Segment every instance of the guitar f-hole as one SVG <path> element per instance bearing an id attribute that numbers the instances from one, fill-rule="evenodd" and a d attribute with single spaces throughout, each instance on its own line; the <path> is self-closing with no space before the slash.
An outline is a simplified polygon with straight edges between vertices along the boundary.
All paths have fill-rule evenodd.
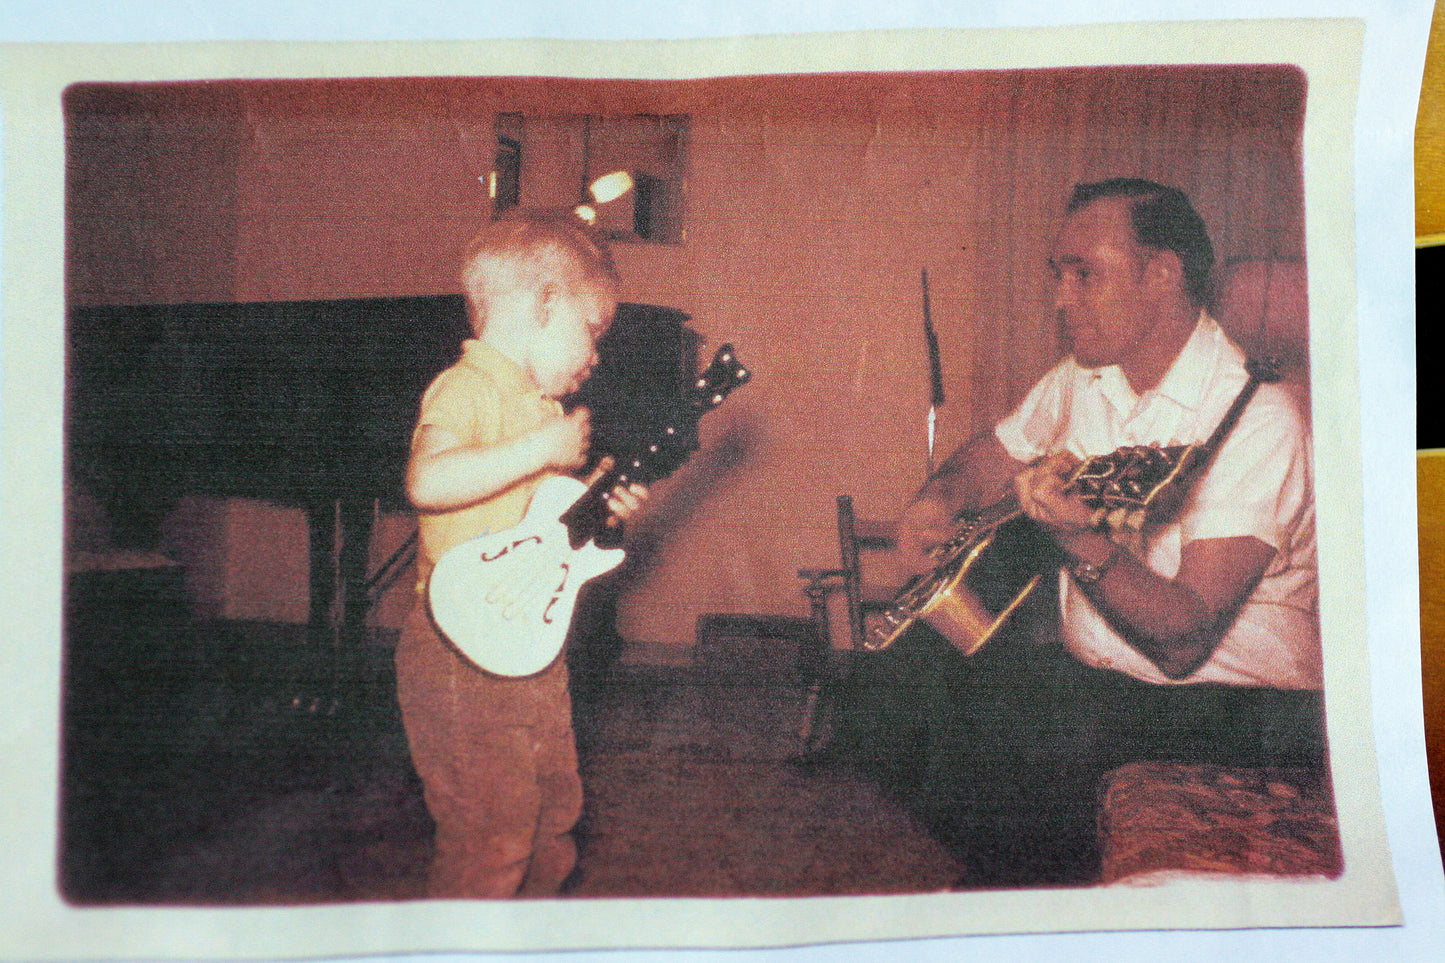
<path id="1" fill-rule="evenodd" d="M 491 562 L 496 561 L 507 555 L 510 551 L 528 543 L 541 544 L 541 538 L 536 536 L 528 536 L 528 537 L 517 540 L 503 547 L 495 553 L 482 552 L 480 556 L 482 562 Z"/>

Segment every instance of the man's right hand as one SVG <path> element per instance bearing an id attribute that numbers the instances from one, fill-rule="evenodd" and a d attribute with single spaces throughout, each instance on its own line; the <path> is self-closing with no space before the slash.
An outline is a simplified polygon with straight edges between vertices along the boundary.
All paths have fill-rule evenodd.
<path id="1" fill-rule="evenodd" d="M 958 527 L 948 507 L 938 500 L 924 497 L 911 503 L 904 511 L 898 523 L 897 540 L 897 563 L 904 578 L 932 571 L 937 563 L 933 551 L 956 534 Z"/>
<path id="2" fill-rule="evenodd" d="M 1012 458 L 992 430 L 983 432 L 961 446 L 947 458 L 904 511 L 899 521 L 897 563 L 903 580 L 937 568 L 932 551 L 956 535 L 959 527 L 953 516 L 961 508 L 981 509 L 998 501 L 1010 490 L 1015 476 L 1026 464 Z"/>

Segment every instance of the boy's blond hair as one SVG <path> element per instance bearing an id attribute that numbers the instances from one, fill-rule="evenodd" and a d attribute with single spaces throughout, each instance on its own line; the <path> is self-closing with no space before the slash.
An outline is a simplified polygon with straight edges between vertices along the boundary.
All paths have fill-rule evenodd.
<path id="1" fill-rule="evenodd" d="M 484 227 L 466 248 L 459 277 L 473 326 L 479 333 L 486 321 L 488 304 L 501 295 L 524 288 L 545 292 L 550 288 L 566 294 L 588 287 L 604 290 L 614 298 L 621 282 L 607 247 L 572 215 L 513 209 Z"/>

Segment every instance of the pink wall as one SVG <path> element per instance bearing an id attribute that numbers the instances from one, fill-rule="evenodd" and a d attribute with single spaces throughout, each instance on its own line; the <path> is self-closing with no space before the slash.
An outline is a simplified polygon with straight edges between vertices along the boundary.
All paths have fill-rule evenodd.
<path id="1" fill-rule="evenodd" d="M 1056 355 L 1044 261 L 1068 186 L 1080 179 L 1136 174 L 1173 182 L 1193 193 L 1224 257 L 1304 256 L 1298 146 L 1304 81 L 1287 67 L 735 79 L 686 83 L 448 80 L 180 85 L 82 91 L 73 97 L 71 295 L 73 303 L 324 298 L 449 292 L 458 252 L 488 208 L 477 177 L 489 168 L 494 113 L 690 113 L 687 240 L 679 245 L 618 244 L 625 299 L 679 307 L 712 342 L 733 341 L 757 378 L 704 422 L 704 449 L 672 479 L 659 485 L 649 517 L 633 533 L 642 566 L 623 600 L 622 629 L 631 640 L 658 645 L 690 643 L 696 615 L 707 612 L 805 613 L 796 568 L 837 564 L 832 498 L 850 491 L 864 517 L 891 517 L 925 472 L 926 363 L 921 328 L 920 270 L 928 267 L 948 392 L 938 445 L 945 451 L 1001 414 Z"/>

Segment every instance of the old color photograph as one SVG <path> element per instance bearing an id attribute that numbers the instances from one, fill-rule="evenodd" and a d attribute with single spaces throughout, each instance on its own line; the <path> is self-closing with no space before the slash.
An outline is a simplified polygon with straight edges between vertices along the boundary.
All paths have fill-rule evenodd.
<path id="1" fill-rule="evenodd" d="M 1317 500 L 1320 325 L 1306 153 L 1319 83 L 1292 62 L 727 73 L 682 79 L 413 74 L 75 81 L 64 88 L 64 600 L 59 687 L 56 895 L 71 911 L 378 907 L 539 919 L 610 905 L 623 922 L 660 909 L 671 921 L 650 945 L 776 945 L 789 913 L 855 916 L 835 929 L 811 916 L 794 942 L 855 938 L 875 914 L 877 937 L 996 931 L 1388 922 L 1393 906 L 1384 847 L 1361 850 L 1358 800 L 1375 792 L 1367 745 L 1341 766 L 1329 679 L 1353 661 L 1321 590 L 1329 506 Z M 475 937 L 468 949 L 619 945 L 606 936 L 528 940 L 526 927 Z M 737 906 L 759 907 L 763 935 L 718 939 Z M 681 907 L 719 921 L 688 933 Z M 1030 899 L 1066 912 L 1029 918 Z"/>

